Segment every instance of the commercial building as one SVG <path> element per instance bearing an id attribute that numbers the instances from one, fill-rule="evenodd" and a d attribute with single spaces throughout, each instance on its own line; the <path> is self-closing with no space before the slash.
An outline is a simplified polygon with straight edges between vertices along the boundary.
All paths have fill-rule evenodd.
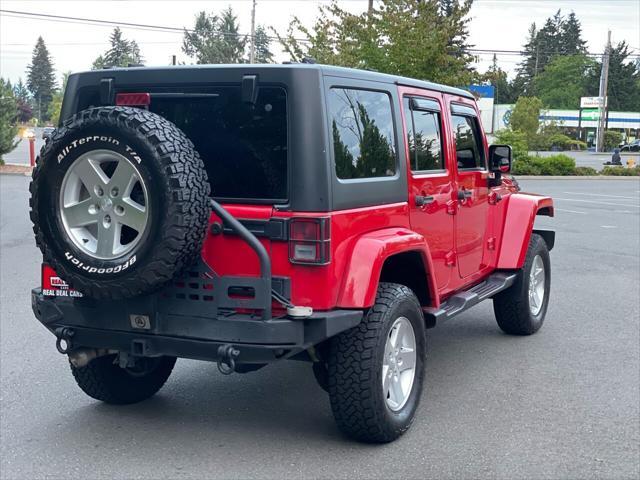
<path id="1" fill-rule="evenodd" d="M 541 111 L 540 122 L 547 124 L 554 123 L 566 134 L 573 138 L 585 141 L 590 148 L 594 144 L 598 120 L 598 109 L 590 109 L 560 110 L 552 109 Z M 515 104 L 494 104 L 495 93 L 494 87 L 489 85 L 469 86 L 469 89 L 477 98 L 483 124 L 486 132 L 490 134 L 506 128 Z M 608 111 L 606 122 L 606 129 L 620 131 L 623 135 L 623 139 L 628 142 L 635 139 L 640 138 L 640 112 L 628 112 Z"/>

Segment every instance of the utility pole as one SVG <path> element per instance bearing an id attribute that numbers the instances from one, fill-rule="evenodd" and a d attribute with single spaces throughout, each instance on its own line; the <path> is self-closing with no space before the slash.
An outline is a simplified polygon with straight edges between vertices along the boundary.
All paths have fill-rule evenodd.
<path id="1" fill-rule="evenodd" d="M 604 134 L 606 126 L 607 106 L 607 94 L 609 65 L 609 61 L 611 46 L 611 32 L 609 29 L 608 33 L 608 37 L 602 61 L 602 66 L 599 89 L 599 97 L 600 97 L 598 109 L 598 114 L 599 114 L 596 138 L 596 151 L 600 152 L 604 151 Z"/>
<path id="2" fill-rule="evenodd" d="M 373 10 L 373 0 L 368 0 L 368 15 L 370 16 L 372 14 Z"/>
<path id="3" fill-rule="evenodd" d="M 256 0 L 253 0 L 252 3 L 251 26 L 251 35 L 250 52 L 250 56 L 249 63 L 253 64 L 255 61 L 255 18 Z"/>

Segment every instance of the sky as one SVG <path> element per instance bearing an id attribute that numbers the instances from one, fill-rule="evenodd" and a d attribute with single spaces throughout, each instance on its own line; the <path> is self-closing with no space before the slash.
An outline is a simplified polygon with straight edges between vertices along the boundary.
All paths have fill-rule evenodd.
<path id="1" fill-rule="evenodd" d="M 497 50 L 520 50 L 525 42 L 528 28 L 533 21 L 539 26 L 560 8 L 564 15 L 574 11 L 582 24 L 583 34 L 589 52 L 603 52 L 608 29 L 612 29 L 612 42 L 626 40 L 634 54 L 640 54 L 640 0 L 475 0 L 471 12 L 470 35 L 469 42 L 478 49 Z M 108 38 L 114 26 L 45 20 L 24 17 L 0 11 L 0 76 L 15 82 L 21 77 L 25 78 L 33 47 L 39 35 L 43 37 L 53 58 L 58 78 L 66 71 L 80 71 L 89 69 L 94 59 L 108 48 Z M 199 11 L 218 12 L 231 5 L 238 16 L 241 33 L 250 32 L 251 0 L 193 0 L 47 0 L 0 0 L 0 9 L 18 11 L 181 28 L 193 27 L 195 16 Z M 137 40 L 147 65 L 169 65 L 172 55 L 177 55 L 177 61 L 194 62 L 181 52 L 182 33 L 138 28 L 122 27 L 125 38 Z M 312 25 L 319 6 L 330 2 L 313 0 L 257 0 L 256 23 L 271 26 L 283 34 L 294 14 L 306 25 Z M 512 75 L 521 57 L 508 54 L 499 54 L 498 60 L 501 67 Z M 367 9 L 367 0 L 340 0 L 340 6 L 354 13 L 359 13 Z M 477 68 L 482 72 L 489 66 L 493 54 L 483 54 L 478 57 Z M 276 54 L 276 61 L 289 60 L 275 43 L 272 49 Z"/>

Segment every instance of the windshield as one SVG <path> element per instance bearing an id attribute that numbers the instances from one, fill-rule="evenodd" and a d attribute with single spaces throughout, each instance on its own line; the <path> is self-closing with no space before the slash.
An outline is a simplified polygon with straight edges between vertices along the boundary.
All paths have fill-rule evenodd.
<path id="1" fill-rule="evenodd" d="M 188 136 L 203 159 L 212 189 L 212 195 L 219 199 L 258 200 L 283 203 L 288 199 L 287 152 L 287 122 L 286 91 L 281 87 L 259 86 L 256 105 L 242 103 L 240 86 L 221 86 L 197 90 L 207 96 L 185 95 L 184 99 L 177 96 L 152 96 L 150 110 L 166 118 L 175 124 Z"/>

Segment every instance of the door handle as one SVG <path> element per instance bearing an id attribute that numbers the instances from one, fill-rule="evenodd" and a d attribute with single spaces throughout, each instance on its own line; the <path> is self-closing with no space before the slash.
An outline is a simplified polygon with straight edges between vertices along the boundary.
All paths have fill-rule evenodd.
<path id="1" fill-rule="evenodd" d="M 434 202 L 434 197 L 430 196 L 415 195 L 415 202 L 416 206 L 421 207 L 425 206 L 433 202 Z"/>
<path id="2" fill-rule="evenodd" d="M 462 201 L 466 201 L 468 199 L 472 197 L 472 190 L 471 190 L 461 189 L 463 190 L 458 190 L 457 195 L 458 200 Z"/>

